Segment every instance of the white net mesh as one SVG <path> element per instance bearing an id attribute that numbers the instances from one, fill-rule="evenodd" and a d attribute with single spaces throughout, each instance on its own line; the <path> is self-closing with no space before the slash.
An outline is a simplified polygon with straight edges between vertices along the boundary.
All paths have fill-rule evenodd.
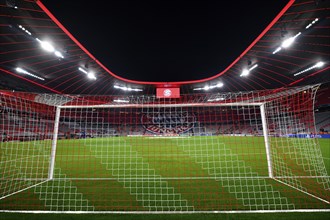
<path id="1" fill-rule="evenodd" d="M 315 138 L 313 103 L 317 85 L 289 89 L 239 93 L 185 95 L 178 99 L 158 99 L 154 97 L 68 96 L 16 93 L 2 93 L 1 98 L 1 124 L 2 132 L 1 155 L 0 210 L 94 211 L 120 211 L 177 212 L 264 210 L 329 209 L 329 172 L 323 161 L 322 150 L 325 142 Z"/>

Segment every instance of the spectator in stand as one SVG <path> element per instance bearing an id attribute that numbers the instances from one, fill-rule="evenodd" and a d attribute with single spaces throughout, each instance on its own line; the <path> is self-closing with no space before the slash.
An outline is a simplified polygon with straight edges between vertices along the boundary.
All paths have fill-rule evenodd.
<path id="1" fill-rule="evenodd" d="M 8 142 L 8 137 L 6 132 L 3 132 L 2 137 L 2 142 Z"/>
<path id="2" fill-rule="evenodd" d="M 86 131 L 84 129 L 82 132 L 81 130 L 80 138 L 86 138 Z"/>

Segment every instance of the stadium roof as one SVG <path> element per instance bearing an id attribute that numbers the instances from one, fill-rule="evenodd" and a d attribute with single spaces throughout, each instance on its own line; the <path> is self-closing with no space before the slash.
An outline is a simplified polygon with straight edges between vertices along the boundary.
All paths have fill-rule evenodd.
<path id="1" fill-rule="evenodd" d="M 236 59 L 219 73 L 211 77 L 195 80 L 188 79 L 178 82 L 146 82 L 122 78 L 111 71 L 107 64 L 100 62 L 98 57 L 94 57 L 46 7 L 40 0 L 1 0 L 0 27 L 1 32 L 0 45 L 0 69 L 1 75 L 0 86 L 4 88 L 35 92 L 75 94 L 115 95 L 120 94 L 155 94 L 155 87 L 181 87 L 181 93 L 193 93 L 210 92 L 212 88 L 217 92 L 258 90 L 321 83 L 329 81 L 330 57 L 329 47 L 330 19 L 329 13 L 330 1 L 326 0 L 319 0 L 311 1 L 305 0 L 289 1 L 280 12 L 249 46 L 245 50 L 238 54 Z"/>

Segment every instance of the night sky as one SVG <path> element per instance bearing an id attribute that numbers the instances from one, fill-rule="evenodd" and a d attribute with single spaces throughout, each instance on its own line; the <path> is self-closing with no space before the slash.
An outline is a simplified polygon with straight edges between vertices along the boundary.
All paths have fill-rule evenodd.
<path id="1" fill-rule="evenodd" d="M 66 28 L 100 61 L 109 69 L 116 74 L 122 77 L 135 80 L 169 82 L 201 79 L 210 77 L 222 71 L 241 54 L 275 17 L 289 0 L 270 0 L 260 1 L 252 0 L 230 1 L 192 0 L 188 1 L 180 0 L 160 0 L 156 1 L 136 0 L 79 1 L 57 0 L 41 0 L 45 5 Z"/>

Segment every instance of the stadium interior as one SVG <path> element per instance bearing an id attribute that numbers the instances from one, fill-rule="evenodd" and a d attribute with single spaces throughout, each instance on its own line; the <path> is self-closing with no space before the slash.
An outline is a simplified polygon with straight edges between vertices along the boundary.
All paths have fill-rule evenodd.
<path id="1" fill-rule="evenodd" d="M 60 21 L 40 0 L 0 0 L 0 159 L 0 211 L 26 210 L 60 212 L 165 212 L 268 211 L 307 210 L 330 210 L 330 154 L 329 149 L 330 127 L 330 18 L 329 14 L 330 0 L 290 0 L 250 45 L 233 60 L 230 65 L 212 77 L 173 82 L 138 81 L 116 75 L 107 64 L 99 61 Z"/>

